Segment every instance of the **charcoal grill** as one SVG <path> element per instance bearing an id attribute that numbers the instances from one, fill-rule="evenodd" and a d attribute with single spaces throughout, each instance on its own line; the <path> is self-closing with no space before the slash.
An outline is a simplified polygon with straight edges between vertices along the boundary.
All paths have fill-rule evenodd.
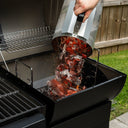
<path id="1" fill-rule="evenodd" d="M 89 128 L 102 128 L 103 125 L 105 127 L 103 128 L 108 128 L 110 112 L 111 104 L 111 99 L 118 95 L 119 91 L 120 92 L 124 85 L 126 77 L 126 75 L 118 71 L 99 63 L 98 64 L 97 78 L 94 86 L 95 79 L 94 77 L 97 64 L 97 62 L 96 61 L 91 59 L 87 59 L 84 66 L 83 71 L 83 79 L 82 84 L 86 84 L 87 81 L 88 85 L 88 89 L 81 91 L 77 93 L 59 100 L 55 101 L 43 94 L 44 87 L 45 89 L 47 79 L 53 79 L 53 75 L 47 78 L 36 81 L 34 85 L 33 86 L 29 85 L 11 73 L 10 73 L 3 68 L 1 66 L 0 70 L 1 70 L 0 76 L 6 80 L 7 80 L 18 88 L 19 88 L 25 91 L 29 96 L 33 97 L 40 102 L 46 105 L 45 115 L 46 119 L 46 123 L 48 127 L 58 128 L 62 127 L 67 128 L 70 126 L 70 128 L 74 128 L 76 125 L 76 128 L 77 128 L 79 123 L 81 124 L 81 128 L 83 128 L 86 126 Z M 84 123 L 84 119 L 90 122 L 90 123 Z M 96 122 L 96 124 L 92 123 L 91 122 Z M 17 96 L 14 91 L 13 96 L 14 94 Z M 16 100 L 18 100 L 17 98 L 16 96 Z M 32 105 L 32 103 L 29 104 Z M 20 95 L 19 93 L 18 96 Z M 31 108 L 34 109 L 36 108 Z"/>
<path id="2" fill-rule="evenodd" d="M 6 128 L 10 127 L 15 128 L 20 128 L 24 127 L 33 128 L 37 127 L 42 128 L 86 128 L 109 128 L 109 121 L 111 106 L 111 101 L 114 97 L 118 95 L 125 83 L 126 75 L 112 68 L 102 64 L 97 61 L 90 59 L 86 59 L 82 73 L 83 80 L 82 81 L 81 86 L 86 85 L 87 89 L 81 91 L 75 94 L 56 100 L 56 101 L 44 94 L 44 90 L 47 86 L 47 80 L 54 78 L 54 70 L 57 64 L 56 59 L 56 53 L 52 49 L 51 43 L 54 29 L 55 29 L 56 23 L 63 1 L 56 0 L 55 3 L 50 0 L 33 0 L 27 2 L 24 0 L 20 2 L 21 6 L 14 0 L 11 5 L 9 0 L 1 1 L 1 3 L 4 6 L 0 8 L 0 15 L 1 19 L 0 24 L 0 51 L 1 55 L 0 78 L 0 125 L 2 128 Z M 2 16 L 6 13 L 6 18 Z M 13 7 L 13 9 L 10 13 L 10 11 Z M 24 17 L 27 17 L 26 21 Z M 5 11 L 5 6 L 7 7 Z M 19 11 L 17 10 L 19 6 Z M 18 20 L 20 18 L 21 22 Z M 12 17 L 12 19 L 8 18 Z M 37 19 L 36 21 L 33 19 Z"/>

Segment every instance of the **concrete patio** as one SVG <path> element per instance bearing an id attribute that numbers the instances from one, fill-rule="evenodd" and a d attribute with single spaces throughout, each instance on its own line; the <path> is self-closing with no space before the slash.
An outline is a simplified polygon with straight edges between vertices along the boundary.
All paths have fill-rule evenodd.
<path id="1" fill-rule="evenodd" d="M 108 128 L 128 128 L 128 112 L 118 117 L 111 121 L 110 122 L 110 127 Z"/>

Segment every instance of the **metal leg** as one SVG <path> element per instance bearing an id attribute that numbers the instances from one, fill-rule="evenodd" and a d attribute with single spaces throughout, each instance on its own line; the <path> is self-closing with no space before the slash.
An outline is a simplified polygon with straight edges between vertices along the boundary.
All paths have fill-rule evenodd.
<path id="1" fill-rule="evenodd" d="M 96 48 L 93 49 L 97 50 L 98 54 L 96 63 L 96 67 L 95 78 L 94 85 L 96 85 L 97 75 L 98 69 L 99 59 L 100 53 L 100 49 Z"/>

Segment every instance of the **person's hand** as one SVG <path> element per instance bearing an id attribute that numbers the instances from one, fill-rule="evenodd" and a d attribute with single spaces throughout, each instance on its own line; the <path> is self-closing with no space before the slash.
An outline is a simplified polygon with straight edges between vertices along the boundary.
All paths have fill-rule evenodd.
<path id="1" fill-rule="evenodd" d="M 85 15 L 83 21 L 84 23 L 87 18 L 88 18 L 92 11 L 95 7 L 97 4 L 99 0 L 76 0 L 75 7 L 74 8 L 74 12 L 76 16 L 77 16 L 82 13 L 85 12 Z"/>

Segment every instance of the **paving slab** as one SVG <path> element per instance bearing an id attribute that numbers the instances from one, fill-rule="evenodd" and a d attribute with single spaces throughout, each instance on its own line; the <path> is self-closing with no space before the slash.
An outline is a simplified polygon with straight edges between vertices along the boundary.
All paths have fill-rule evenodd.
<path id="1" fill-rule="evenodd" d="M 116 118 L 116 119 L 125 124 L 128 126 L 128 112 L 124 114 Z"/>
<path id="2" fill-rule="evenodd" d="M 115 119 L 111 121 L 110 120 L 109 128 L 128 128 L 128 126 L 125 124 L 116 119 Z"/>

